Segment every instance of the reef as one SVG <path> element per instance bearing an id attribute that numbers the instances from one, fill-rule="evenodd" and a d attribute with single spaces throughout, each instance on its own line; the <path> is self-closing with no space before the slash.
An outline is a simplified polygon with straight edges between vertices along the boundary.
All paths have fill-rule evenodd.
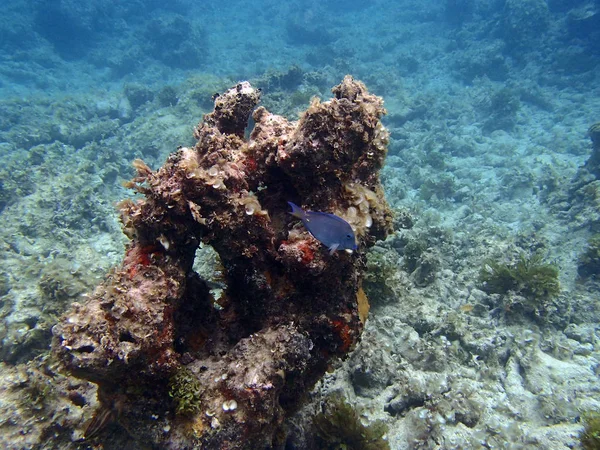
<path id="1" fill-rule="evenodd" d="M 583 253 L 579 256 L 578 263 L 578 275 L 584 280 L 589 278 L 596 279 L 600 278 L 600 234 L 596 233 L 589 238 L 587 245 Z"/>
<path id="2" fill-rule="evenodd" d="M 342 358 L 358 343 L 369 307 L 362 286 L 366 249 L 391 232 L 392 218 L 378 176 L 386 155 L 388 134 L 379 119 L 385 112 L 382 99 L 369 93 L 364 85 L 348 76 L 332 90 L 334 97 L 325 103 L 315 98 L 296 123 L 257 107 L 261 92 L 243 81 L 215 99 L 213 113 L 207 114 L 193 132 L 197 142 L 193 148 L 182 147 L 169 156 L 164 165 L 154 172 L 141 160 L 133 162 L 138 175 L 127 185 L 141 195 L 120 203 L 123 230 L 129 239 L 124 259 L 89 296 L 86 303 L 74 303 L 53 329 L 53 351 L 66 371 L 97 384 L 101 407 L 87 434 L 101 439 L 104 424 L 115 420 L 138 441 L 163 448 L 198 448 L 256 449 L 282 446 L 286 438 L 282 423 L 300 404 L 305 394 L 325 372 L 335 358 Z M 352 225 L 358 240 L 358 251 L 329 253 L 289 212 L 288 200 L 308 210 L 335 213 Z M 214 299 L 208 285 L 192 268 L 199 245 L 209 245 L 219 254 L 225 290 Z M 255 125 L 248 135 L 247 128 L 251 114 Z"/>
<path id="3" fill-rule="evenodd" d="M 592 150 L 590 155 L 586 162 L 578 171 L 571 183 L 566 201 L 569 209 L 569 218 L 575 229 L 580 229 L 587 228 L 593 234 L 600 232 L 600 122 L 596 122 L 589 127 L 588 131 L 588 135 L 592 143 Z"/>
<path id="4" fill-rule="evenodd" d="M 589 127 L 588 134 L 592 141 L 593 147 L 592 153 L 589 158 L 586 162 L 585 166 L 598 180 L 600 177 L 600 122 L 598 122 Z"/>

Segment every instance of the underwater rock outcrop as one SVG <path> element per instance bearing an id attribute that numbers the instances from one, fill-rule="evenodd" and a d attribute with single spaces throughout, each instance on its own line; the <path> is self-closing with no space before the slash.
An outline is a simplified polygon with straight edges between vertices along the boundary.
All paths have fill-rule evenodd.
<path id="1" fill-rule="evenodd" d="M 579 168 L 578 172 L 572 180 L 568 193 L 568 197 L 564 203 L 563 209 L 568 210 L 569 221 L 572 227 L 576 229 L 587 229 L 593 233 L 600 233 L 600 122 L 596 122 L 589 128 L 588 133 L 592 143 L 592 150 L 589 157 L 583 166 Z M 582 272 L 585 274 L 587 269 Z"/>
<path id="2" fill-rule="evenodd" d="M 368 93 L 364 85 L 348 76 L 332 90 L 335 98 L 323 103 L 315 99 L 296 123 L 258 107 L 260 92 L 244 81 L 216 98 L 214 109 L 195 129 L 196 146 L 178 148 L 156 172 L 138 160 L 134 164 L 138 174 L 129 185 L 143 195 L 139 199 L 123 201 L 120 207 L 125 234 L 130 238 L 122 265 L 114 269 L 83 305 L 75 303 L 54 328 L 53 350 L 65 368 L 74 375 L 97 383 L 102 407 L 88 434 L 101 433 L 103 422 L 116 419 L 135 439 L 165 448 L 195 448 L 259 449 L 280 445 L 286 440 L 281 425 L 306 392 L 323 374 L 333 358 L 344 357 L 358 341 L 369 306 L 361 286 L 365 249 L 391 232 L 391 213 L 385 201 L 378 174 L 385 157 L 388 134 L 379 121 L 384 111 L 382 99 Z M 356 252 L 337 251 L 331 255 L 289 212 L 288 200 L 308 210 L 329 212 L 340 216 L 353 226 L 359 244 Z M 192 270 L 196 251 L 201 243 L 212 246 L 219 256 L 226 288 L 220 298 L 213 298 L 206 282 Z M 247 139 L 244 134 L 252 111 L 255 126 Z"/>
<path id="3" fill-rule="evenodd" d="M 597 178 L 595 179 L 600 179 L 600 121 L 589 127 L 588 133 L 593 145 L 592 153 L 589 158 L 586 162 L 585 167 Z"/>

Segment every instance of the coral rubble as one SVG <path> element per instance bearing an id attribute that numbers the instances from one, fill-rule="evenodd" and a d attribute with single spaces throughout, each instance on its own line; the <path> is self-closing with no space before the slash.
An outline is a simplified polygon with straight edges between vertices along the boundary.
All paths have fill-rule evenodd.
<path id="1" fill-rule="evenodd" d="M 332 90 L 335 98 L 323 103 L 315 98 L 297 123 L 258 107 L 260 92 L 244 81 L 216 98 L 213 112 L 205 116 L 194 132 L 197 142 L 194 148 L 179 147 L 156 172 L 137 159 L 134 163 L 138 176 L 129 184 L 144 197 L 120 203 L 124 232 L 130 239 L 122 265 L 114 270 L 84 304 L 75 303 L 54 328 L 53 351 L 72 374 L 97 383 L 104 410 L 98 414 L 115 419 L 138 440 L 167 448 L 202 448 L 256 449 L 281 444 L 285 437 L 280 424 L 297 407 L 303 395 L 323 374 L 333 358 L 345 356 L 357 343 L 368 308 L 362 285 L 365 249 L 390 233 L 392 219 L 378 178 L 386 154 L 387 134 L 379 119 L 385 112 L 381 98 L 369 94 L 364 85 L 348 76 Z M 352 224 L 359 244 L 358 251 L 330 253 L 288 214 L 288 200 L 310 210 L 332 212 Z M 201 243 L 214 247 L 222 263 L 226 290 L 218 300 L 213 299 L 207 284 L 192 270 L 195 253 Z M 254 128 L 246 139 L 246 127 L 253 110 Z"/>

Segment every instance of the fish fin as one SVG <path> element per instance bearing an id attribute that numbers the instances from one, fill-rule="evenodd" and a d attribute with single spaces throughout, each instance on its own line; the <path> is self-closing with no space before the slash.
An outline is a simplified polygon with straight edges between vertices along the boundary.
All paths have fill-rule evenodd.
<path id="1" fill-rule="evenodd" d="M 329 247 L 329 251 L 330 255 L 333 255 L 338 248 L 340 244 L 336 243 L 337 244 L 333 244 Z"/>
<path id="2" fill-rule="evenodd" d="M 286 202 L 289 204 L 292 209 L 293 210 L 289 213 L 293 216 L 299 218 L 303 218 L 305 214 L 304 210 L 292 202 L 288 202 L 290 201 Z"/>
<path id="3" fill-rule="evenodd" d="M 110 407 L 102 406 L 96 412 L 93 417 L 91 421 L 88 425 L 84 433 L 84 439 L 89 439 L 97 435 L 111 423 L 115 419 L 113 411 Z"/>

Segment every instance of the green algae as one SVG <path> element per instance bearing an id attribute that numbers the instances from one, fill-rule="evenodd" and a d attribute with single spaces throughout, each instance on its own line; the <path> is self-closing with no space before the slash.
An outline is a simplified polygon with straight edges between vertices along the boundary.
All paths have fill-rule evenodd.
<path id="1" fill-rule="evenodd" d="M 542 253 L 536 252 L 529 256 L 521 254 L 516 263 L 504 263 L 500 261 L 489 260 L 484 264 L 479 277 L 485 291 L 489 293 L 504 294 L 514 292 L 530 300 L 542 300 L 556 297 L 560 291 L 560 284 L 558 280 L 559 271 L 556 265 L 544 262 Z"/>
<path id="2" fill-rule="evenodd" d="M 203 388 L 198 379 L 190 369 L 186 367 L 181 367 L 171 378 L 169 384 L 169 395 L 173 400 L 175 404 L 177 414 L 186 415 L 191 415 L 199 412 L 201 408 L 201 396 Z"/>
<path id="3" fill-rule="evenodd" d="M 581 443 L 584 450 L 600 450 L 600 412 L 588 412 L 582 416 L 584 424 L 584 428 L 583 432 L 580 437 Z"/>
<path id="4" fill-rule="evenodd" d="M 339 395 L 334 395 L 327 400 L 324 411 L 315 416 L 313 422 L 317 430 L 317 434 L 323 444 L 320 448 L 331 450 L 343 449 L 348 450 L 390 450 L 389 443 L 383 438 L 388 430 L 387 425 L 381 421 L 376 421 L 369 425 L 364 425 L 356 408 L 351 405 Z"/>

